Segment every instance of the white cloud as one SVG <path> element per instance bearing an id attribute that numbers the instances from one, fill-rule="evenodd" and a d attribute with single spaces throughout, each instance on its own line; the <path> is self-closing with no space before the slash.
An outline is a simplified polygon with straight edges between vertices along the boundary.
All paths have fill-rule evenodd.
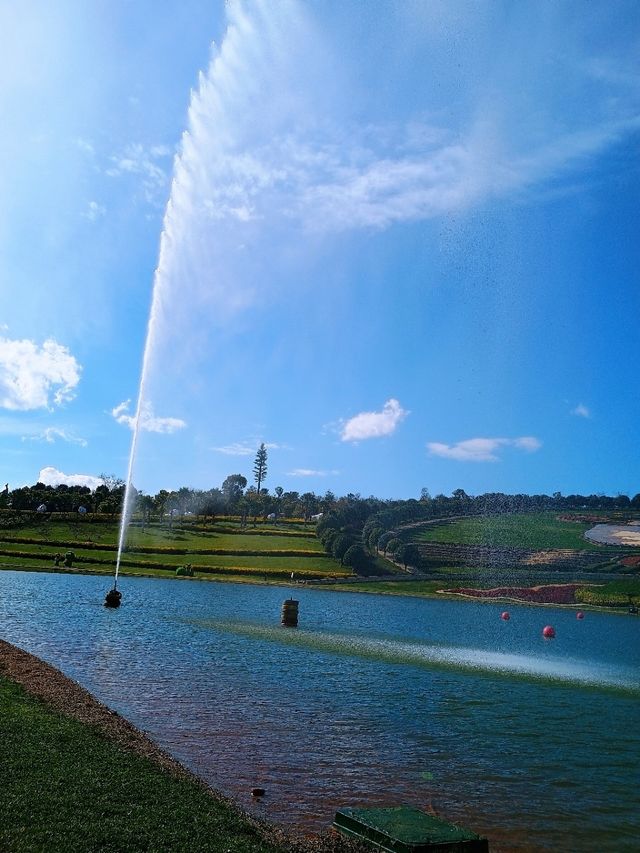
<path id="1" fill-rule="evenodd" d="M 410 130 L 401 126 L 378 129 L 350 129 L 350 134 L 323 141 L 293 135 L 273 136 L 268 143 L 238 152 L 223 150 L 213 142 L 211 163 L 201 164 L 198 180 L 203 179 L 201 208 L 203 217 L 247 223 L 279 210 L 284 217 L 301 221 L 311 230 L 337 231 L 355 228 L 386 228 L 396 223 L 424 220 L 462 211 L 491 200 L 517 195 L 554 179 L 638 130 L 640 119 L 634 116 L 553 137 L 548 143 L 522 150 L 507 150 L 496 128 L 477 126 L 467 134 L 441 128 L 436 137 L 428 124 L 420 135 L 414 122 Z M 390 137 L 389 151 L 382 151 L 374 138 L 381 130 Z M 140 170 L 137 159 L 123 158 L 120 170 Z"/>
<path id="2" fill-rule="evenodd" d="M 54 443 L 58 439 L 84 447 L 89 444 L 86 440 L 71 433 L 63 429 L 54 427 L 47 427 L 40 433 L 36 435 L 23 435 L 22 440 L 42 441 L 48 443 Z"/>
<path id="3" fill-rule="evenodd" d="M 211 449 L 222 454 L 234 456 L 248 456 L 255 455 L 261 443 L 263 443 L 261 439 L 254 439 L 238 442 L 234 442 L 228 445 L 211 447 Z M 275 443 L 264 442 L 266 450 L 275 450 L 290 449 L 287 445 Z"/>
<path id="4" fill-rule="evenodd" d="M 484 462 L 492 462 L 500 460 L 496 452 L 503 448 L 513 447 L 531 453 L 541 448 L 542 444 L 536 437 L 527 436 L 514 439 L 502 438 L 475 438 L 462 441 L 452 445 L 436 442 L 427 443 L 428 452 L 432 455 L 459 461 Z"/>
<path id="5" fill-rule="evenodd" d="M 455 96 L 448 128 L 423 111 L 400 122 L 359 125 L 331 112 L 332 103 L 326 95 L 327 79 L 340 88 L 340 65 L 326 66 L 332 51 L 323 49 L 323 38 L 303 12 L 288 5 L 277 12 L 269 5 L 251 12 L 237 4 L 228 4 L 228 29 L 193 97 L 180 159 L 187 168 L 182 177 L 202 192 L 201 206 L 215 219 L 246 222 L 277 211 L 320 231 L 389 226 L 396 222 L 421 220 L 460 211 L 495 198 L 505 198 L 549 181 L 638 131 L 640 122 L 637 110 L 638 77 L 632 56 L 621 64 L 608 55 L 586 60 L 575 43 L 562 61 L 558 56 L 565 43 L 554 35 L 534 61 L 506 65 L 516 76 L 468 116 L 458 110 Z M 545 97 L 549 56 L 567 73 L 557 74 L 555 98 Z M 577 78 L 584 87 L 598 80 L 584 108 L 575 95 Z M 131 146 L 122 168 L 132 169 L 141 159 Z M 441 15 L 454 29 L 460 25 L 456 12 L 449 10 Z M 438 68 L 444 80 L 458 74 L 457 66 Z M 567 120 L 566 104 L 578 105 L 578 113 Z M 537 109 L 531 109 L 531 91 L 541 98 Z M 493 82 L 487 79 L 485 96 L 490 95 Z M 542 18 L 530 16 L 535 29 Z M 520 37 L 507 28 L 516 45 Z M 417 92 L 415 104 L 425 104 Z M 528 85 L 519 86 L 520 73 Z M 315 112 L 327 119 L 320 124 Z"/>
<path id="6" fill-rule="evenodd" d="M 0 337 L 0 407 L 13 410 L 27 410 L 41 408 L 51 409 L 52 404 L 60 405 L 73 399 L 75 395 L 75 390 L 80 378 L 81 367 L 69 350 L 52 339 L 48 339 L 40 346 L 29 339 L 15 340 Z"/>
<path id="7" fill-rule="evenodd" d="M 571 414 L 577 416 L 589 419 L 591 416 L 591 411 L 585 404 L 579 403 L 575 408 L 571 410 Z"/>
<path id="8" fill-rule="evenodd" d="M 87 207 L 86 211 L 83 213 L 83 217 L 93 222 L 106 214 L 106 208 L 95 201 L 89 201 Z"/>
<path id="9" fill-rule="evenodd" d="M 77 137 L 75 141 L 76 146 L 82 151 L 87 154 L 92 156 L 95 154 L 95 150 L 94 146 L 90 141 L 80 137 Z"/>
<path id="10" fill-rule="evenodd" d="M 340 472 L 337 470 L 318 470 L 302 468 L 297 468 L 287 472 L 287 476 L 298 477 L 321 477 L 338 475 Z"/>
<path id="11" fill-rule="evenodd" d="M 139 420 L 139 430 L 143 431 L 167 434 L 170 434 L 186 427 L 187 423 L 182 419 L 170 417 L 159 417 L 154 414 L 150 403 L 145 403 L 142 407 Z M 111 413 L 117 422 L 127 426 L 132 430 L 135 428 L 136 419 L 135 415 L 128 414 L 129 407 L 131 402 L 130 400 L 126 400 L 114 408 Z"/>
<path id="12" fill-rule="evenodd" d="M 46 467 L 41 469 L 38 477 L 38 481 L 46 485 L 57 486 L 61 484 L 65 484 L 69 486 L 79 485 L 80 486 L 86 486 L 93 490 L 100 486 L 104 485 L 102 478 L 86 474 L 66 474 L 53 467 Z"/>
<path id="13" fill-rule="evenodd" d="M 257 450 L 257 446 L 247 444 L 245 443 L 237 442 L 224 446 L 217 446 L 212 448 L 214 451 L 233 456 L 247 456 L 255 454 Z"/>
<path id="14" fill-rule="evenodd" d="M 400 423 L 410 413 L 403 409 L 396 399 L 391 398 L 384 405 L 381 412 L 363 412 L 346 421 L 342 428 L 341 437 L 342 441 L 357 441 L 366 439 L 391 435 Z"/>
<path id="15" fill-rule="evenodd" d="M 121 154 L 110 158 L 112 165 L 106 172 L 107 176 L 118 177 L 128 174 L 140 176 L 147 201 L 156 202 L 160 199 L 169 182 L 168 170 L 158 164 L 158 160 L 165 159 L 171 155 L 170 149 L 165 146 L 158 145 L 146 148 L 140 144 L 134 143 L 127 146 Z"/>

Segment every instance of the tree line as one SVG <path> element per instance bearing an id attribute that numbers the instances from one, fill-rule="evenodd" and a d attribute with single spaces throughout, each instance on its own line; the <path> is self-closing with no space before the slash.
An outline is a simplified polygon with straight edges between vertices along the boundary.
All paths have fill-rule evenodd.
<path id="1" fill-rule="evenodd" d="M 640 511 L 640 492 L 631 498 L 625 495 L 607 496 L 574 494 L 564 497 L 559 491 L 551 495 L 536 495 L 493 493 L 471 496 L 462 489 L 456 489 L 450 497 L 440 494 L 432 498 L 424 487 L 419 500 L 379 501 L 373 498 L 363 500 L 356 496 L 350 496 L 329 509 L 318 522 L 316 531 L 327 553 L 356 571 L 369 572 L 375 557 L 381 552 L 407 567 L 420 565 L 420 552 L 415 544 L 403 540 L 397 529 L 407 524 L 448 517 L 550 511 L 581 511 L 586 514 L 596 510 L 614 512 L 629 510 Z"/>
<path id="2" fill-rule="evenodd" d="M 310 491 L 302 493 L 277 486 L 271 491 L 264 486 L 268 470 L 267 448 L 262 443 L 257 452 L 252 470 L 253 484 L 241 473 L 229 474 L 217 488 L 196 489 L 185 486 L 172 491 L 161 489 L 155 496 L 133 489 L 135 511 L 147 521 L 184 516 L 201 516 L 213 520 L 222 514 L 258 519 L 301 518 L 308 522 L 321 518 L 317 534 L 327 540 L 325 548 L 343 561 L 350 546 L 357 544 L 371 554 L 375 531 L 380 531 L 380 536 L 407 522 L 457 515 L 476 515 L 553 510 L 603 510 L 607 511 L 640 510 L 640 492 L 631 498 L 620 494 L 615 496 L 572 494 L 564 497 L 560 492 L 536 495 L 493 493 L 470 496 L 462 489 L 455 489 L 450 496 L 439 494 L 434 497 L 423 487 L 419 499 L 383 500 L 372 496 L 365 498 L 353 493 L 338 497 L 329 489 L 322 496 Z M 101 474 L 102 484 L 93 490 L 86 486 L 46 485 L 40 482 L 10 490 L 8 484 L 0 494 L 0 509 L 58 512 L 86 511 L 117 516 L 121 512 L 125 488 L 125 481 L 113 475 Z M 330 535 L 329 531 L 338 532 L 342 538 Z"/>

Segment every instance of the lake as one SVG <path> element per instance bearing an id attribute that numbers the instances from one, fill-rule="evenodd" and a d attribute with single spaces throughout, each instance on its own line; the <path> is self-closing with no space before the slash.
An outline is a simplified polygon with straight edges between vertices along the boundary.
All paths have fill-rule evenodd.
<path id="1" fill-rule="evenodd" d="M 579 621 L 574 610 L 460 601 L 439 601 L 298 588 L 134 578 L 122 578 L 123 607 L 112 611 L 102 606 L 110 578 L 0 571 L 0 636 L 61 669 L 148 734 L 196 773 L 259 816 L 309 832 L 327 828 L 339 806 L 414 804 L 489 836 L 491 851 L 637 851 L 640 825 L 637 797 L 640 761 L 640 618 L 589 611 Z M 281 602 L 292 593 L 301 604 L 298 630 L 279 626 Z M 540 633 L 546 624 L 554 625 L 557 638 L 546 641 Z M 267 789 L 264 799 L 253 802 L 249 791 L 257 786 Z M 510 621 L 499 618 L 504 609 L 510 610 Z"/>

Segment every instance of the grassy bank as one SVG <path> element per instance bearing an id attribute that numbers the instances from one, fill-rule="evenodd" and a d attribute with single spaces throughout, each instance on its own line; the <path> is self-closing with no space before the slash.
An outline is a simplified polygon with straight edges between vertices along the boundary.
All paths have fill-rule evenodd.
<path id="1" fill-rule="evenodd" d="M 602 550 L 601 546 L 595 545 L 584 538 L 584 533 L 594 524 L 577 521 L 568 521 L 561 518 L 555 513 L 548 512 L 462 518 L 443 525 L 426 527 L 420 531 L 418 539 L 425 542 L 538 549 L 557 549 Z"/>
<path id="2" fill-rule="evenodd" d="M 0 824 L 0 849 L 14 853 L 45 850 L 49 853 L 72 853 L 76 851 L 218 851 L 275 853 L 286 848 L 264 840 L 256 827 L 231 806 L 215 800 L 195 780 L 174 778 L 147 759 L 123 750 L 90 727 L 53 711 L 12 682 L 0 676 L 0 741 L 3 746 L 3 759 L 0 763 L 0 784 L 3 818 Z"/>

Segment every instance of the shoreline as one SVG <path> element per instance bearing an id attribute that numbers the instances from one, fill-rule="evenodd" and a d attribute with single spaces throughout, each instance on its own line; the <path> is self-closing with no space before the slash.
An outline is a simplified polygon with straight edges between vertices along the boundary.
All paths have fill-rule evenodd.
<path id="1" fill-rule="evenodd" d="M 0 638 L 0 676 L 23 688 L 26 693 L 44 703 L 50 710 L 81 723 L 97 732 L 119 748 L 150 761 L 171 777 L 193 783 L 211 798 L 213 804 L 226 809 L 237 819 L 239 832 L 249 824 L 265 842 L 293 853 L 358 853 L 362 848 L 338 834 L 298 835 L 293 830 L 257 818 L 247 812 L 235 801 L 212 787 L 160 747 L 149 737 L 117 712 L 108 707 L 82 686 L 59 670 L 36 656 Z"/>
<path id="2" fill-rule="evenodd" d="M 293 582 L 286 580 L 268 580 L 231 575 L 227 577 L 211 576 L 192 577 L 184 576 L 137 573 L 129 574 L 121 571 L 118 580 L 136 578 L 148 580 L 164 580 L 190 582 L 231 583 L 278 587 L 292 589 L 304 588 L 330 590 L 337 592 L 355 593 L 441 600 L 460 601 L 493 604 L 501 602 L 526 606 L 582 610 L 627 615 L 626 605 L 613 606 L 588 603 L 540 601 L 505 595 L 486 595 L 491 589 L 465 588 L 464 593 L 444 588 L 432 592 L 424 591 L 416 592 L 407 587 L 407 591 L 359 588 L 360 584 L 383 583 L 385 581 L 374 576 L 355 579 L 346 584 L 341 580 L 333 580 L 306 582 L 302 581 Z M 0 571 L 19 571 L 37 573 L 104 577 L 113 580 L 113 572 L 94 571 L 75 567 L 12 566 L 0 563 Z M 551 584 L 533 584 L 529 587 L 518 587 L 525 589 L 532 589 L 574 586 L 585 587 L 603 585 L 586 580 L 582 582 Z M 409 586 L 411 581 L 404 579 L 397 580 L 389 577 L 389 582 L 400 582 Z M 485 594 L 473 595 L 474 591 Z"/>

